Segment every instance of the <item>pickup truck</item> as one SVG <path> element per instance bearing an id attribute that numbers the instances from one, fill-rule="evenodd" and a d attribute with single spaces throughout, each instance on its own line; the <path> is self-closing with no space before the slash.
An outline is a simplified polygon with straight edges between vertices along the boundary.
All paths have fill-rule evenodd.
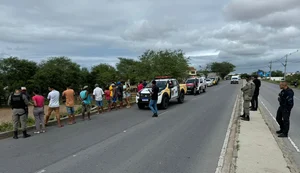
<path id="1" fill-rule="evenodd" d="M 195 77 L 194 78 L 190 78 L 186 80 L 187 92 L 187 93 L 192 94 L 200 94 L 202 92 L 206 92 L 207 85 L 205 79 L 206 78 L 200 77 L 201 78 Z M 195 86 L 196 84 L 196 88 Z"/>
<path id="2" fill-rule="evenodd" d="M 160 76 L 162 77 L 157 77 L 155 78 L 156 82 L 157 87 L 158 86 L 159 90 L 157 104 L 159 108 L 163 109 L 167 109 L 170 101 L 176 101 L 179 103 L 183 103 L 186 91 L 186 85 L 184 84 L 179 84 L 179 83 L 176 79 L 166 76 Z M 144 109 L 147 105 L 148 107 L 151 97 L 150 92 L 152 89 L 152 85 L 150 82 L 146 87 L 136 94 L 136 102 L 139 108 L 140 109 Z"/>
<path id="3" fill-rule="evenodd" d="M 239 84 L 239 76 L 232 76 L 231 79 L 231 84 Z"/>

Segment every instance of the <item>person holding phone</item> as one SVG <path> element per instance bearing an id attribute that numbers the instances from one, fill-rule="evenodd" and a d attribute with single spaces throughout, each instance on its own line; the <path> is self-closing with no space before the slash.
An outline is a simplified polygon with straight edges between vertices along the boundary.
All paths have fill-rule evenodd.
<path id="1" fill-rule="evenodd" d="M 151 99 L 149 104 L 149 108 L 152 110 L 153 114 L 152 118 L 153 117 L 158 117 L 158 111 L 157 104 L 159 89 L 156 84 L 156 82 L 154 79 L 152 82 L 152 90 L 149 90 L 149 91 L 151 95 Z"/>

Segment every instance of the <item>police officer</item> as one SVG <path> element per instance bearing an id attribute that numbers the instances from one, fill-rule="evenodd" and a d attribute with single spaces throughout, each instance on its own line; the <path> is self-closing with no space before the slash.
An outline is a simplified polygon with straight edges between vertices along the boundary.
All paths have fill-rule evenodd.
<path id="1" fill-rule="evenodd" d="M 249 76 L 247 76 L 246 79 L 247 82 L 245 86 L 240 89 L 243 91 L 244 106 L 243 104 L 244 110 L 244 115 L 240 116 L 242 117 L 242 120 L 249 121 L 250 121 L 250 108 L 249 108 L 251 100 L 255 90 L 255 84 L 251 81 L 251 77 Z"/>
<path id="2" fill-rule="evenodd" d="M 21 94 L 24 94 L 26 97 L 29 103 L 30 100 L 30 97 L 28 93 L 27 94 L 27 90 L 26 87 L 21 87 Z M 28 110 L 28 106 L 25 107 L 26 115 L 26 119 L 28 119 L 28 115 L 29 111 Z"/>
<path id="3" fill-rule="evenodd" d="M 290 117 L 291 111 L 293 107 L 294 103 L 294 93 L 292 89 L 288 87 L 287 82 L 286 81 L 280 82 L 280 89 L 282 89 L 280 93 L 279 94 L 278 100 L 280 105 L 277 111 L 277 114 L 276 119 L 280 127 L 280 130 L 275 133 L 279 134 L 278 138 L 279 137 L 288 137 L 288 134 L 290 126 Z"/>
<path id="4" fill-rule="evenodd" d="M 30 137 L 32 135 L 27 134 L 26 127 L 27 120 L 26 115 L 26 107 L 28 106 L 29 102 L 25 95 L 21 93 L 22 92 L 18 89 L 16 89 L 14 93 L 9 96 L 8 103 L 12 108 L 13 114 L 12 116 L 14 133 L 13 136 L 14 139 L 18 139 L 18 124 L 20 121 L 22 127 L 23 135 L 24 138 Z"/>

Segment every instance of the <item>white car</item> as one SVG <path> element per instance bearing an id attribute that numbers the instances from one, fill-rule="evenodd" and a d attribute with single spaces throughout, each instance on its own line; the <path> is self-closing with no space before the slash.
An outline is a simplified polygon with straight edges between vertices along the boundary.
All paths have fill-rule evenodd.
<path id="1" fill-rule="evenodd" d="M 206 79 L 206 83 L 208 87 L 213 86 L 213 80 L 212 80 L 208 78 Z"/>

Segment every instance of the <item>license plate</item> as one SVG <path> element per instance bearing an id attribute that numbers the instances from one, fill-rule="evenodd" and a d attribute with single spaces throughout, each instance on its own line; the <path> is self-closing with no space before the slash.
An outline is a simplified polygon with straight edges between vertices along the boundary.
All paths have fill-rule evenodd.
<path id="1" fill-rule="evenodd" d="M 142 99 L 142 101 L 148 101 L 148 99 Z"/>

